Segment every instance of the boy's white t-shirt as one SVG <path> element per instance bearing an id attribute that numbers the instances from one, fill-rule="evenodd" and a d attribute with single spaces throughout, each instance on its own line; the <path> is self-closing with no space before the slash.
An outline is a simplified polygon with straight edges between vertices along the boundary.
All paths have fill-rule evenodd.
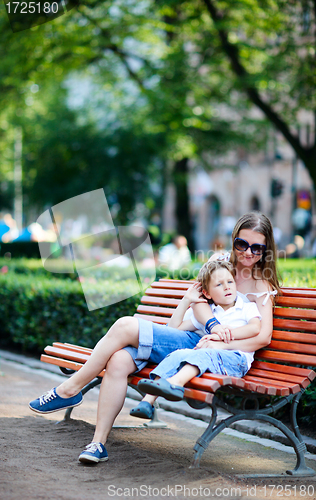
<path id="1" fill-rule="evenodd" d="M 215 318 L 222 324 L 228 325 L 235 328 L 246 325 L 251 319 L 256 317 L 261 320 L 261 315 L 255 302 L 245 302 L 237 291 L 237 299 L 234 306 L 226 310 L 223 309 L 220 305 L 210 304 L 211 309 Z M 202 338 L 205 334 L 205 332 L 203 324 L 199 323 L 195 317 L 191 306 L 185 313 L 183 320 L 191 320 L 192 324 L 198 329 L 194 333 L 198 333 Z M 247 352 L 239 351 L 240 353 L 245 355 L 247 359 L 249 369 L 254 358 L 254 352 Z"/>

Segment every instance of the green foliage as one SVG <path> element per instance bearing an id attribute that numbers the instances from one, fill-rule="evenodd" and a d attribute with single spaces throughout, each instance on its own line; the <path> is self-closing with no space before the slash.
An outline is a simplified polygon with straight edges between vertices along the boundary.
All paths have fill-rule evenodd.
<path id="1" fill-rule="evenodd" d="M 299 421 L 309 426 L 313 429 L 315 428 L 316 410 L 316 384 L 315 379 L 304 393 L 301 399 L 300 404 L 298 411 Z"/>
<path id="2" fill-rule="evenodd" d="M 2 347 L 14 347 L 33 354 L 38 354 L 42 352 L 45 346 L 57 340 L 86 346 L 93 347 L 115 321 L 122 316 L 135 314 L 134 313 L 141 297 L 135 296 L 110 306 L 93 311 L 88 311 L 83 293 L 80 284 L 69 280 L 49 279 L 37 276 L 35 280 L 33 275 L 19 275 L 11 273 L 5 275 L 0 275 L 0 342 Z M 133 290 L 134 281 L 118 282 L 107 281 L 107 293 L 112 296 L 120 293 L 122 287 Z"/>
<path id="3" fill-rule="evenodd" d="M 278 268 L 280 272 L 281 277 L 283 286 L 288 287 L 316 288 L 316 259 L 278 259 Z"/>
<path id="4" fill-rule="evenodd" d="M 0 258 L 0 270 L 3 268 L 5 273 L 23 275 L 31 275 L 37 279 L 39 277 L 45 277 L 50 280 L 55 278 L 60 279 L 69 279 L 73 280 L 78 278 L 77 273 L 68 273 L 65 269 L 69 270 L 69 261 L 65 259 L 57 259 L 53 260 L 50 264 L 55 273 L 59 274 L 52 274 L 52 272 L 46 270 L 43 266 L 41 259 L 15 258 L 8 260 L 5 258 Z"/>

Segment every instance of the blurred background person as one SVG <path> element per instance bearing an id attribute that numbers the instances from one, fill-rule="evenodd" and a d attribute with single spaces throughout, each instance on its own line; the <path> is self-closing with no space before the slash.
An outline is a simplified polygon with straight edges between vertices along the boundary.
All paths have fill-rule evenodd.
<path id="1" fill-rule="evenodd" d="M 1 241 L 5 243 L 11 241 L 19 235 L 19 231 L 18 230 L 16 221 L 13 219 L 10 213 L 5 213 L 7 214 L 4 214 L 0 221 L 0 241 Z"/>
<path id="2" fill-rule="evenodd" d="M 172 271 L 182 268 L 191 261 L 191 254 L 188 248 L 187 243 L 187 239 L 182 235 L 178 235 L 173 238 L 172 242 L 160 248 L 158 256 L 158 264 L 163 266 Z"/>

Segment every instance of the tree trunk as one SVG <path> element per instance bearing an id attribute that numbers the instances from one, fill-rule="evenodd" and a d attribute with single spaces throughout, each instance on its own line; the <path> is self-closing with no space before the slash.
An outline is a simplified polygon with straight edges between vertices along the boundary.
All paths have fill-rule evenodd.
<path id="1" fill-rule="evenodd" d="M 186 237 L 188 242 L 189 249 L 193 252 L 194 250 L 193 230 L 189 207 L 189 196 L 188 185 L 189 181 L 188 162 L 188 158 L 184 158 L 176 162 L 175 162 L 172 174 L 172 179 L 174 183 L 176 194 L 176 203 L 175 212 L 177 227 L 177 233 Z"/>

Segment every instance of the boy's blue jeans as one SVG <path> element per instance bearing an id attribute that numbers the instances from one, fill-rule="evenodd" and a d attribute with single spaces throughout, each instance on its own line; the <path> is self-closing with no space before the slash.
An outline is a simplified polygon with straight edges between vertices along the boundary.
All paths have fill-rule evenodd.
<path id="1" fill-rule="evenodd" d="M 168 378 L 174 375 L 186 364 L 195 365 L 199 370 L 199 374 L 196 376 L 200 376 L 207 371 L 216 374 L 226 375 L 238 377 L 242 377 L 248 372 L 248 363 L 245 355 L 238 351 L 224 350 L 220 350 L 205 348 L 200 349 L 180 349 L 173 352 L 166 357 L 150 374 L 150 378 L 154 379 L 157 376 L 164 378 Z"/>

